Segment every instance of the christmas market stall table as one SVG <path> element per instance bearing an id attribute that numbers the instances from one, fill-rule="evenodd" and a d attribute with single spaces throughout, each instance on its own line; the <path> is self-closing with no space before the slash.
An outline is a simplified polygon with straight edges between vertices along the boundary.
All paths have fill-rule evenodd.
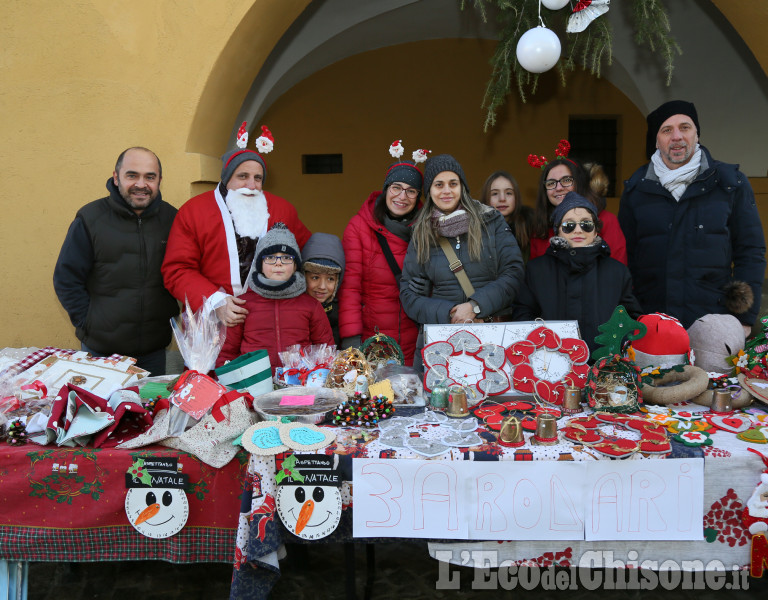
<path id="1" fill-rule="evenodd" d="M 125 450 L 110 448 L 62 448 L 27 444 L 13 447 L 3 442 L 0 448 L 0 557 L 14 573 L 21 562 L 82 562 L 162 560 L 174 563 L 231 562 L 243 480 L 245 476 L 247 459 L 244 451 L 222 469 L 212 468 L 190 454 L 159 446 Z M 188 504 L 188 520 L 181 530 L 165 539 L 154 539 L 140 533 L 130 523 L 126 514 L 126 473 L 139 457 L 175 459 L 190 481 L 186 496 Z"/>
<path id="2" fill-rule="evenodd" d="M 688 539 L 678 541 L 622 539 L 585 540 L 584 536 L 574 535 L 572 539 L 532 539 L 488 536 L 454 542 L 431 540 L 429 546 L 432 558 L 471 567 L 473 558 L 493 556 L 509 565 L 615 568 L 611 560 L 637 565 L 650 560 L 646 567 L 657 570 L 666 560 L 675 560 L 679 570 L 709 571 L 722 564 L 727 571 L 749 565 L 751 536 L 742 524 L 742 514 L 765 466 L 758 455 L 747 450 L 766 447 L 741 440 L 720 421 L 724 428 L 706 427 L 705 407 L 688 403 L 664 407 L 670 446 L 655 448 L 637 440 L 643 434 L 621 425 L 622 415 L 608 415 L 592 429 L 604 438 L 606 454 L 599 452 L 595 444 L 568 440 L 564 434 L 566 422 L 573 417 L 588 426 L 595 413 L 582 413 L 558 419 L 559 438 L 552 446 L 531 443 L 536 434 L 526 429 L 524 446 L 506 448 L 498 443 L 497 433 L 503 419 L 485 413 L 475 424 L 446 435 L 444 423 L 434 421 L 434 413 L 423 408 L 398 410 L 397 416 L 412 415 L 417 419 L 401 438 L 387 430 L 332 427 L 337 440 L 317 453 L 338 454 L 344 459 L 370 459 L 396 470 L 434 450 L 432 461 L 447 461 L 453 468 L 473 461 L 478 469 L 492 461 L 510 461 L 509 470 L 533 465 L 535 461 L 555 461 L 573 466 L 602 463 L 616 469 L 621 463 L 639 465 L 648 473 L 659 470 L 659 459 L 671 465 L 682 459 L 703 462 L 703 491 L 698 494 L 702 520 L 701 530 L 693 522 Z M 304 542 L 281 524 L 275 502 L 278 492 L 275 475 L 292 452 L 269 456 L 251 455 L 247 468 L 243 507 L 238 536 L 231 598 L 265 598 L 279 571 L 278 552 L 284 542 Z M 325 541 L 351 541 L 352 485 L 346 480 L 341 487 L 343 513 L 338 530 Z M 620 517 L 630 510 L 628 497 L 619 489 L 602 488 L 601 505 Z M 495 403 L 512 402 L 524 422 L 537 409 L 529 397 L 495 397 Z M 388 507 L 363 515 L 373 522 L 385 521 Z M 757 407 L 750 416 L 759 423 L 766 419 L 765 411 Z M 469 444 L 446 447 L 444 440 L 460 440 L 463 435 Z M 620 455 L 624 447 L 630 448 L 623 460 L 611 460 L 607 454 Z M 429 509 L 443 510 L 441 503 L 432 497 Z M 660 422 L 663 418 L 650 412 L 645 419 Z M 369 542 L 387 535 L 354 539 Z M 652 470 L 645 467 L 651 459 L 657 461 Z M 355 482 L 355 494 L 361 493 L 361 482 Z M 592 564 L 580 565 L 582 559 L 592 559 Z M 453 539 L 446 535 L 433 537 L 440 540 Z M 653 511 L 646 511 L 650 519 L 657 518 Z M 427 537 L 414 531 L 413 538 Z M 496 423 L 495 432 L 486 427 Z"/>

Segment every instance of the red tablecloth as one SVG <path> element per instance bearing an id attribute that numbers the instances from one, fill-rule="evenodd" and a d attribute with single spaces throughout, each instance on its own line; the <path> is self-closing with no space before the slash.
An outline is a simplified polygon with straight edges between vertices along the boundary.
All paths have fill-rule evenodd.
<path id="1" fill-rule="evenodd" d="M 231 562 L 239 514 L 241 492 L 247 464 L 247 454 L 243 451 L 221 470 L 210 467 L 192 455 L 156 445 L 134 450 L 42 447 L 32 444 L 16 447 L 0 444 L 0 559 L 23 561 L 109 561 L 157 559 L 180 563 L 197 562 Z M 189 517 L 186 525 L 179 533 L 169 538 L 156 540 L 142 536 L 128 522 L 124 505 L 126 493 L 125 474 L 136 457 L 148 455 L 175 456 L 189 477 Z"/>

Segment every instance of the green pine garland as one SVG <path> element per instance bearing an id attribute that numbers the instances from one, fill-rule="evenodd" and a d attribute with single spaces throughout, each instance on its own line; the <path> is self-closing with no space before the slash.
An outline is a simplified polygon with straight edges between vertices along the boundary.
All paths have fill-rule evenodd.
<path id="1" fill-rule="evenodd" d="M 493 70 L 484 95 L 483 106 L 486 110 L 484 126 L 485 131 L 496 124 L 496 112 L 505 102 L 511 91 L 513 76 L 522 101 L 526 102 L 526 91 L 536 92 L 539 75 L 528 72 L 519 65 L 516 56 L 517 44 L 523 33 L 539 25 L 539 0 L 461 0 L 462 11 L 471 2 L 484 21 L 488 20 L 489 6 L 495 9 L 502 33 L 491 61 Z M 567 71 L 574 71 L 577 66 L 600 78 L 602 63 L 610 65 L 612 61 L 613 32 L 604 15 L 596 19 L 581 33 L 569 34 L 564 31 L 571 12 L 567 7 L 556 11 L 551 11 L 542 5 L 541 13 L 548 27 L 557 33 L 561 40 L 565 40 L 563 52 L 557 66 L 561 82 L 565 87 Z M 666 84 L 670 86 L 675 54 L 681 53 L 681 49 L 672 36 L 668 16 L 662 0 L 633 0 L 633 17 L 636 29 L 635 40 L 638 45 L 645 44 L 662 58 L 666 75 Z"/>

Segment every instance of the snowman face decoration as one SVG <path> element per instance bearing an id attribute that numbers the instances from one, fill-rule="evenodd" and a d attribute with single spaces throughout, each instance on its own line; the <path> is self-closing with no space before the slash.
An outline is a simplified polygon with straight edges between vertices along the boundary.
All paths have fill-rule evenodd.
<path id="1" fill-rule="evenodd" d="M 180 531 L 186 523 L 189 515 L 189 504 L 184 490 L 175 488 L 153 488 L 142 487 L 128 489 L 125 501 L 125 509 L 130 523 L 138 532 L 147 537 L 155 539 L 161 539 L 171 537 Z"/>
<path id="2" fill-rule="evenodd" d="M 303 539 L 314 540 L 326 537 L 335 530 L 339 523 L 342 510 L 342 502 L 339 488 L 330 486 L 300 485 L 283 485 L 278 487 L 277 498 L 277 511 L 285 527 L 293 534 Z"/>

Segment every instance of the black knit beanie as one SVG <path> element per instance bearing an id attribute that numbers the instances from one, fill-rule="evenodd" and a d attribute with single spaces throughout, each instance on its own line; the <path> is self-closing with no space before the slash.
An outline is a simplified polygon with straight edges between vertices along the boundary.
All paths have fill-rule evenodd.
<path id="1" fill-rule="evenodd" d="M 453 156 L 446 154 L 442 154 L 429 158 L 426 162 L 424 176 L 424 195 L 428 195 L 434 178 L 440 173 L 445 171 L 449 171 L 457 174 L 465 190 L 469 193 L 469 188 L 462 168 L 458 161 Z"/>
<path id="2" fill-rule="evenodd" d="M 262 182 L 266 180 L 267 167 L 264 161 L 260 154 L 252 150 L 242 149 L 237 149 L 228 152 L 222 156 L 222 162 L 221 181 L 225 188 L 238 166 L 244 162 L 251 160 L 258 162 L 263 167 L 263 177 Z"/>
<path id="3" fill-rule="evenodd" d="M 647 118 L 646 156 L 649 160 L 656 150 L 656 138 L 660 128 L 665 121 L 671 117 L 678 114 L 682 114 L 690 117 L 696 127 L 698 136 L 700 136 L 700 128 L 696 109 L 693 103 L 680 100 L 673 100 L 663 104 L 649 114 Z"/>
<path id="4" fill-rule="evenodd" d="M 553 231 L 557 231 L 565 215 L 571 210 L 578 208 L 582 208 L 587 210 L 593 215 L 593 219 L 597 217 L 597 211 L 595 205 L 584 197 L 575 192 L 569 192 L 558 206 L 553 210 L 552 217 Z"/>
<path id="5" fill-rule="evenodd" d="M 402 182 L 421 191 L 423 180 L 423 173 L 416 167 L 415 163 L 408 161 L 403 161 L 392 164 L 387 170 L 384 183 L 384 188 L 395 182 Z"/>

